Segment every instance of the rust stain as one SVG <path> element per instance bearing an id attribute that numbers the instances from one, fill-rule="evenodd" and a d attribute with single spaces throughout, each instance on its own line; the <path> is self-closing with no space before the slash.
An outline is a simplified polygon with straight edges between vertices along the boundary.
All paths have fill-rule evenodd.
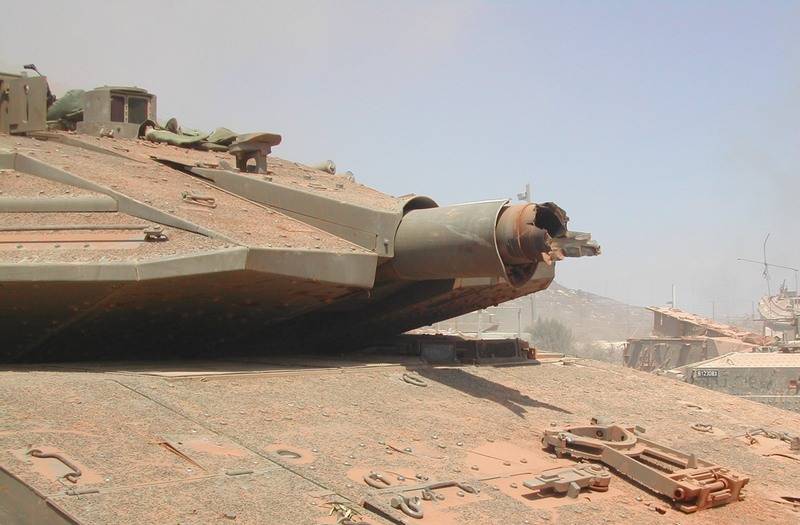
<path id="1" fill-rule="evenodd" d="M 466 461 L 465 468 L 475 470 L 471 467 L 478 467 L 476 474 L 482 478 L 487 476 L 504 475 L 524 471 L 537 472 L 549 468 L 569 465 L 570 462 L 553 458 L 545 454 L 541 449 L 527 448 L 512 442 L 503 441 L 489 442 L 467 451 L 468 455 Z"/>
<path id="2" fill-rule="evenodd" d="M 299 465 L 305 465 L 313 463 L 316 458 L 315 452 L 289 444 L 277 443 L 265 447 L 264 450 L 269 453 L 271 457 L 278 461 Z"/>
<path id="3" fill-rule="evenodd" d="M 157 443 L 161 447 L 167 451 L 177 456 L 187 462 L 193 465 L 202 470 L 206 470 L 206 469 L 190 457 L 176 448 L 174 445 L 167 441 L 162 441 Z"/>
<path id="4" fill-rule="evenodd" d="M 246 451 L 240 447 L 231 443 L 213 442 L 205 438 L 195 438 L 181 441 L 182 447 L 201 453 L 215 456 L 234 457 L 244 457 L 248 455 Z"/>

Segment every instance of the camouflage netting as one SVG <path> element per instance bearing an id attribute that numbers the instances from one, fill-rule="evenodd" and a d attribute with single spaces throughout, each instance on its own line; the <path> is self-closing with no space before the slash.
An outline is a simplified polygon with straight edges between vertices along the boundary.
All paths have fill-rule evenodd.
<path id="1" fill-rule="evenodd" d="M 174 117 L 163 124 L 148 120 L 142 125 L 140 136 L 150 141 L 165 143 L 177 146 L 217 151 L 228 151 L 228 146 L 236 140 L 237 134 L 229 129 L 222 127 L 216 129 L 211 133 L 206 133 L 190 128 L 181 128 Z"/>
<path id="2" fill-rule="evenodd" d="M 78 89 L 68 91 L 64 96 L 55 101 L 48 109 L 46 118 L 50 126 L 59 129 L 74 129 L 76 122 L 83 120 L 84 100 L 85 91 Z"/>

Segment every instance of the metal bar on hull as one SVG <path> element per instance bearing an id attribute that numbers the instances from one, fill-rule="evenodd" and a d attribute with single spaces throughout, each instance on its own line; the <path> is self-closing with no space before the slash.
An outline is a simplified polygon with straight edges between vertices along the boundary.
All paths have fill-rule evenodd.
<path id="1" fill-rule="evenodd" d="M 109 196 L 103 195 L 87 195 L 83 196 L 43 198 L 37 197 L 0 197 L 0 213 L 7 212 L 92 212 L 117 212 L 118 208 L 116 200 Z"/>

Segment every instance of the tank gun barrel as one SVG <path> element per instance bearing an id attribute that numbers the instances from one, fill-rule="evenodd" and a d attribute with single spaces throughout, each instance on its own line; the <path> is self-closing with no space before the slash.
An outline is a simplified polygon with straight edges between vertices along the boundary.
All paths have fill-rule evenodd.
<path id="1" fill-rule="evenodd" d="M 508 205 L 508 201 L 501 200 L 413 210 L 405 214 L 399 225 L 395 240 L 395 256 L 391 264 L 399 277 L 411 280 L 424 280 L 481 277 L 503 277 L 514 286 L 520 286 L 529 280 L 540 262 L 548 263 L 562 256 L 551 240 L 567 236 L 567 215 L 553 203 Z"/>

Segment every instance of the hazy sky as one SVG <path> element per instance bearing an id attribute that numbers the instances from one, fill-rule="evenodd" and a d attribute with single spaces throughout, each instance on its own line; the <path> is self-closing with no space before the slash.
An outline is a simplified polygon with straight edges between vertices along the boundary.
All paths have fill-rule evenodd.
<path id="1" fill-rule="evenodd" d="M 429 195 L 442 204 L 514 196 L 529 181 L 536 201 L 554 200 L 570 213 L 572 229 L 592 232 L 605 251 L 600 258 L 567 261 L 559 265 L 556 278 L 562 283 L 639 305 L 664 304 L 676 283 L 679 306 L 708 315 L 715 300 L 717 314 L 746 313 L 766 288 L 758 266 L 737 262 L 736 257 L 761 258 L 761 241 L 769 232 L 768 259 L 778 264 L 800 267 L 800 2 L 386 2 L 123 2 L 26 2 L 6 2 L 0 27 L 0 66 L 9 69 L 31 61 L 48 75 L 56 92 L 105 84 L 136 84 L 158 94 L 159 117 L 177 116 L 185 126 L 207 128 L 226 126 L 239 131 L 276 131 L 285 137 L 274 155 L 306 162 L 333 159 L 364 183 L 395 195 L 414 193 Z M 773 271 L 773 289 L 785 278 L 793 284 L 792 272 Z"/>

